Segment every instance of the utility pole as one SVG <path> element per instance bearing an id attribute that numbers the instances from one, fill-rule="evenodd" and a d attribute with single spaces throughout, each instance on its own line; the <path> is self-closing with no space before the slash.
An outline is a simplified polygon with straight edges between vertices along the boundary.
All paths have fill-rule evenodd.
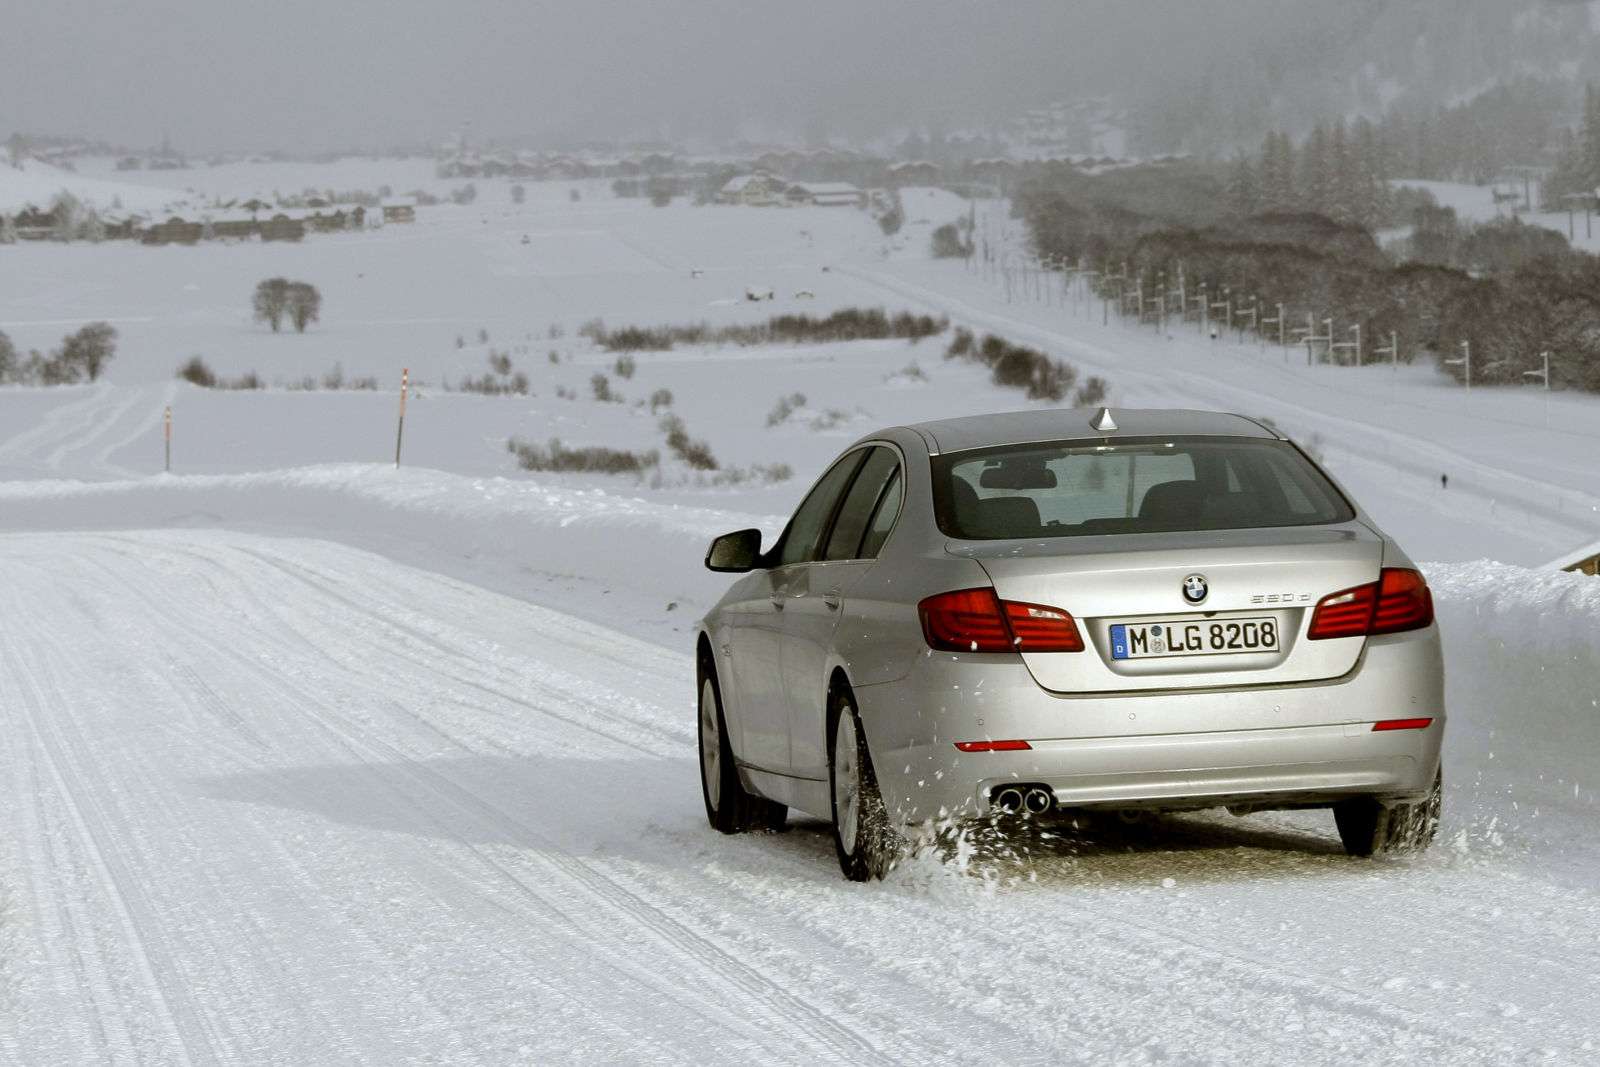
<path id="1" fill-rule="evenodd" d="M 1224 309 L 1224 329 L 1232 329 L 1232 302 L 1230 288 L 1225 285 L 1222 290 L 1224 299 L 1210 304 L 1210 310 Z"/>
<path id="2" fill-rule="evenodd" d="M 1276 317 L 1261 319 L 1259 325 L 1263 330 L 1268 326 L 1277 326 L 1278 344 L 1283 348 L 1285 344 L 1285 326 L 1283 305 L 1279 302 L 1276 306 Z M 1264 343 L 1265 333 L 1261 334 Z"/>
<path id="3" fill-rule="evenodd" d="M 1543 363 L 1543 370 L 1532 370 L 1523 372 L 1523 377 L 1533 377 L 1541 379 L 1545 391 L 1550 392 L 1550 351 L 1543 351 L 1541 355 Z"/>
<path id="4" fill-rule="evenodd" d="M 1374 349 L 1375 355 L 1380 357 L 1387 354 L 1390 358 L 1393 371 L 1398 371 L 1398 355 L 1397 334 L 1391 332 L 1388 346 L 1381 346 Z"/>
<path id="5" fill-rule="evenodd" d="M 1332 332 L 1330 319 L 1329 323 L 1330 351 L 1337 350 L 1354 349 L 1356 354 L 1356 366 L 1361 366 L 1362 353 L 1361 342 L 1361 328 L 1359 323 L 1349 328 L 1355 335 L 1355 342 L 1349 342 L 1333 343 L 1331 340 Z"/>

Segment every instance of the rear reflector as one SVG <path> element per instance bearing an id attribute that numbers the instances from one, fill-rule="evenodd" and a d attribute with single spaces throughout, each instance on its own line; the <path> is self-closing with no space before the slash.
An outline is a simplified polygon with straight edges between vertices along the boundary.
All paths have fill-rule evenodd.
<path id="1" fill-rule="evenodd" d="M 1395 633 L 1424 628 L 1432 623 L 1434 616 L 1431 594 L 1422 575 L 1411 569 L 1383 568 L 1379 581 L 1339 592 L 1322 599 L 1314 610 L 1307 637 L 1313 640 Z"/>
<path id="2" fill-rule="evenodd" d="M 959 652 L 1081 652 L 1085 645 L 1071 615 L 1062 609 L 1040 605 L 1001 601 L 991 587 L 950 592 L 926 598 L 918 606 L 926 641 L 931 649 Z"/>
<path id="3" fill-rule="evenodd" d="M 1430 718 L 1412 718 L 1376 721 L 1373 726 L 1373 731 L 1381 731 L 1427 729 L 1434 719 Z"/>
<path id="4" fill-rule="evenodd" d="M 1000 740 L 996 741 L 958 742 L 954 744 L 960 751 L 970 753 L 1012 751 L 1031 750 L 1031 745 L 1025 740 Z"/>

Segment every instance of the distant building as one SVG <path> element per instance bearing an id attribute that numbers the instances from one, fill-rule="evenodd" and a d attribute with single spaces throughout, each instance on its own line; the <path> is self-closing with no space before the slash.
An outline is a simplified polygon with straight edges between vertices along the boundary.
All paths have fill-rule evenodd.
<path id="1" fill-rule="evenodd" d="M 42 209 L 30 204 L 25 206 L 13 218 L 13 224 L 17 237 L 21 240 L 48 240 L 54 237 L 57 223 L 55 209 Z"/>
<path id="2" fill-rule="evenodd" d="M 838 206 L 861 207 L 865 205 L 865 194 L 857 186 L 842 182 L 803 182 L 790 185 L 785 195 L 790 203 L 820 206 Z"/>
<path id="3" fill-rule="evenodd" d="M 298 217 L 292 215 L 285 211 L 277 211 L 271 217 L 259 222 L 259 230 L 262 241 L 299 241 L 303 239 L 306 230 L 305 223 Z"/>
<path id="4" fill-rule="evenodd" d="M 414 198 L 409 197 L 385 198 L 381 203 L 381 210 L 383 223 L 410 223 L 415 221 L 415 214 L 416 202 Z"/>
<path id="5" fill-rule="evenodd" d="M 201 222 L 189 220 L 177 215 L 173 215 L 163 222 L 152 225 L 143 232 L 141 239 L 143 243 L 151 245 L 180 244 L 196 244 L 203 235 L 204 227 Z"/>
<path id="6" fill-rule="evenodd" d="M 917 161 L 896 163 L 887 168 L 886 177 L 889 184 L 896 187 L 913 186 L 929 186 L 938 184 L 941 177 L 940 167 L 930 162 Z"/>
<path id="7" fill-rule="evenodd" d="M 789 184 L 764 171 L 758 171 L 751 174 L 737 176 L 729 180 L 719 192 L 717 198 L 720 203 L 750 206 L 775 206 L 784 204 Z"/>

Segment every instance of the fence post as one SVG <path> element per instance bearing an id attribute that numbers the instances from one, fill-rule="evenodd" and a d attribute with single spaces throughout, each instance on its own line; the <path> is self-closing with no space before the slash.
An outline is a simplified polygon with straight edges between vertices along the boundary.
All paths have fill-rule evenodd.
<path id="1" fill-rule="evenodd" d="M 165 448 L 164 471 L 170 474 L 171 462 L 172 416 L 171 405 L 167 405 L 164 412 L 164 444 Z"/>
<path id="2" fill-rule="evenodd" d="M 401 452 L 406 403 L 408 388 L 408 368 L 403 368 L 402 377 L 402 384 L 400 396 L 395 457 L 395 468 L 399 468 L 401 460 Z"/>

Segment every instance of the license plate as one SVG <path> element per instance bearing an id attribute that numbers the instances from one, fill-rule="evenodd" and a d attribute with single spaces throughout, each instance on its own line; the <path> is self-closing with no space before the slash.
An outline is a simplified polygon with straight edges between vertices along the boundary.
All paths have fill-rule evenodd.
<path id="1" fill-rule="evenodd" d="M 1280 647 L 1278 620 L 1270 617 L 1212 620 L 1115 624 L 1110 627 L 1111 652 L 1114 660 L 1278 652 Z"/>

